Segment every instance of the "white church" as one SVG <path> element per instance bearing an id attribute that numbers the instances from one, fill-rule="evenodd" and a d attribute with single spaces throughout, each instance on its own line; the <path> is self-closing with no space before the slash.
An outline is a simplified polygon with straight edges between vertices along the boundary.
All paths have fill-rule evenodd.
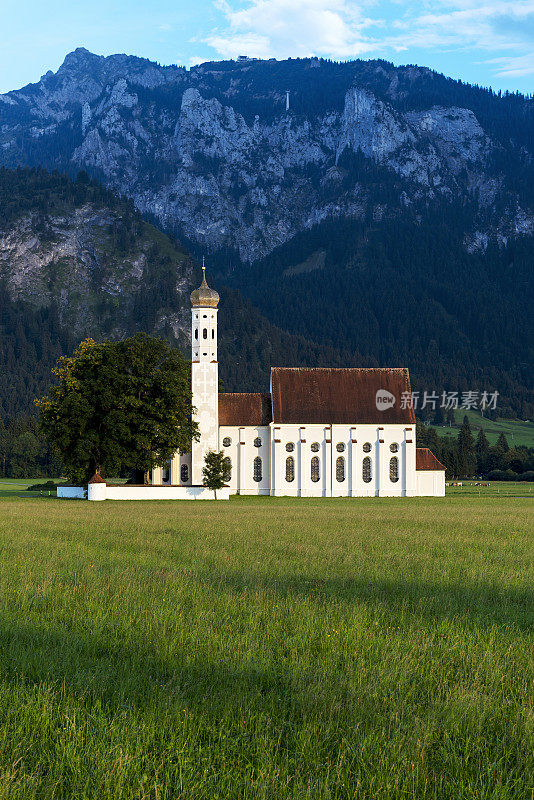
<path id="1" fill-rule="evenodd" d="M 272 368 L 270 393 L 222 393 L 218 391 L 217 322 L 219 294 L 208 286 L 204 271 L 201 286 L 192 293 L 192 400 L 201 437 L 187 454 L 177 453 L 166 467 L 153 469 L 151 477 L 152 487 L 163 486 L 201 487 L 205 454 L 211 450 L 222 450 L 231 460 L 230 494 L 318 497 L 356 496 L 443 496 L 445 492 L 445 468 L 427 448 L 417 448 L 414 410 L 401 403 L 403 393 L 411 393 L 409 371 L 403 368 L 390 369 Z"/>

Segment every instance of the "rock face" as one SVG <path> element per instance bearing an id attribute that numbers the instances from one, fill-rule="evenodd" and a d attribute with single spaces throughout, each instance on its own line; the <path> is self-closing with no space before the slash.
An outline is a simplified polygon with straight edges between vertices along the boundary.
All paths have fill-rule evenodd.
<path id="1" fill-rule="evenodd" d="M 36 212 L 24 214 L 0 232 L 0 277 L 11 301 L 21 301 L 36 309 L 55 307 L 59 323 L 76 341 L 87 335 L 120 338 L 136 329 L 136 313 L 142 296 L 150 291 L 149 261 L 153 256 L 154 242 L 150 226 L 140 229 L 132 245 L 123 250 L 117 247 L 113 234 L 114 227 L 122 222 L 121 217 L 115 210 L 89 203 L 79 207 L 48 215 Z M 189 335 L 188 293 L 191 288 L 191 265 L 188 258 L 175 253 L 174 262 L 167 256 L 166 265 L 174 274 L 173 308 L 168 308 L 155 292 L 151 326 L 152 332 L 160 334 L 170 330 L 179 341 Z"/>
<path id="2" fill-rule="evenodd" d="M 101 58 L 81 49 L 69 54 L 56 74 L 47 73 L 38 83 L 0 97 L 0 164 L 37 164 L 73 171 L 84 168 L 113 188 L 133 198 L 140 211 L 152 213 L 165 227 L 214 252 L 226 247 L 237 251 L 242 261 L 255 261 L 307 228 L 328 218 L 391 214 L 408 205 L 476 199 L 479 214 L 466 236 L 472 248 L 497 233 L 500 237 L 532 232 L 534 215 L 528 199 L 509 181 L 510 174 L 532 169 L 531 136 L 513 139 L 517 126 L 532 131 L 532 101 L 517 99 L 511 108 L 509 130 L 502 121 L 502 104 L 510 101 L 453 82 L 422 68 L 396 68 L 382 62 L 357 62 L 335 65 L 316 60 L 206 64 L 187 71 L 123 55 Z M 380 181 L 390 189 L 387 203 L 377 204 L 365 181 L 351 178 L 350 156 L 362 158 L 381 171 Z M 285 111 L 285 90 L 290 89 L 291 110 Z"/>

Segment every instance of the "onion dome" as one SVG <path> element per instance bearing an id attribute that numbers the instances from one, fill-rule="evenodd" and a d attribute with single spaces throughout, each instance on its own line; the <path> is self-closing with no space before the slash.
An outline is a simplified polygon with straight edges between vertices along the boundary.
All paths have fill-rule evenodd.
<path id="1" fill-rule="evenodd" d="M 192 306 L 195 307 L 209 307 L 216 308 L 219 301 L 219 294 L 208 286 L 205 277 L 205 267 L 203 263 L 202 269 L 203 271 L 203 278 L 200 287 L 192 292 L 190 297 Z"/>

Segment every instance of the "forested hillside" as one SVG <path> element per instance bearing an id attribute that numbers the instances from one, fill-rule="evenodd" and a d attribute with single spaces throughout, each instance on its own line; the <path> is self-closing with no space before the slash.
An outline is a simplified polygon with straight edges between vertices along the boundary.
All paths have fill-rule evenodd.
<path id="1" fill-rule="evenodd" d="M 119 198 L 81 173 L 75 182 L 63 175 L 39 169 L 0 170 L 0 417 L 5 423 L 18 415 L 33 413 L 33 400 L 44 392 L 51 379 L 51 370 L 60 355 L 71 352 L 86 335 L 98 339 L 123 337 L 140 330 L 163 336 L 189 354 L 190 307 L 189 294 L 200 279 L 200 270 L 183 247 L 145 221 L 130 201 Z M 220 375 L 226 390 L 268 390 L 270 365 L 333 365 L 356 364 L 355 356 L 341 348 L 318 346 L 303 337 L 290 334 L 268 322 L 238 291 L 221 288 Z"/>
<path id="2" fill-rule="evenodd" d="M 500 412 L 525 419 L 534 417 L 533 397 L 534 333 L 533 241 L 531 237 L 517 237 L 504 244 L 490 243 L 485 250 L 469 252 L 464 245 L 463 225 L 473 211 L 470 205 L 429 206 L 423 217 L 408 211 L 394 220 L 340 221 L 324 223 L 304 232 L 239 275 L 227 274 L 224 279 L 238 286 L 266 316 L 277 325 L 326 346 L 344 346 L 361 365 L 404 365 L 410 367 L 413 388 L 422 391 L 499 391 Z M 219 262 L 224 276 L 224 261 Z"/>

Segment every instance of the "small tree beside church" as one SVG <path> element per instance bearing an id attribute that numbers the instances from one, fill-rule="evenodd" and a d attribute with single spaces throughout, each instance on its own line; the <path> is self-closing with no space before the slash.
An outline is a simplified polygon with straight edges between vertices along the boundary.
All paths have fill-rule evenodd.
<path id="1" fill-rule="evenodd" d="M 205 457 L 205 465 L 202 471 L 205 486 L 214 491 L 215 500 L 217 497 L 217 490 L 223 488 L 229 481 L 231 477 L 231 462 L 229 457 L 225 456 L 222 451 L 208 451 Z"/>
<path id="2" fill-rule="evenodd" d="M 181 353 L 163 340 L 140 333 L 123 341 L 97 343 L 90 339 L 83 341 L 71 358 L 61 357 L 54 372 L 58 383 L 50 388 L 48 395 L 38 401 L 41 429 L 64 464 L 70 478 L 80 482 L 87 481 L 96 471 L 108 476 L 118 475 L 121 470 L 138 470 L 144 473 L 156 466 L 161 466 L 179 450 L 189 452 L 192 439 L 198 439 L 198 426 L 192 419 L 190 368 Z"/>

